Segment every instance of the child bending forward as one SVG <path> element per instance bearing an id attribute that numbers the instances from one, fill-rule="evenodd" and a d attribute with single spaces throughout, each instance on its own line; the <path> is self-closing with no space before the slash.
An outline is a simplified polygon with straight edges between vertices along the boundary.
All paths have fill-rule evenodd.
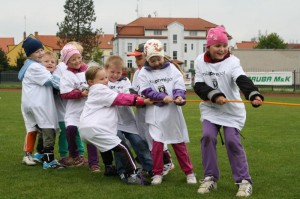
<path id="1" fill-rule="evenodd" d="M 80 118 L 79 130 L 81 139 L 86 142 L 95 145 L 102 153 L 111 150 L 120 154 L 122 163 L 125 168 L 125 181 L 130 184 L 138 184 L 145 185 L 149 184 L 144 178 L 141 173 L 137 174 L 136 171 L 136 166 L 132 157 L 122 141 L 117 135 L 117 126 L 118 120 L 117 111 L 115 105 L 124 106 L 150 104 L 150 100 L 138 97 L 136 95 L 128 94 L 119 94 L 112 90 L 107 86 L 108 82 L 108 79 L 104 68 L 100 67 L 90 67 L 86 72 L 86 79 L 89 86 L 89 94 Z"/>

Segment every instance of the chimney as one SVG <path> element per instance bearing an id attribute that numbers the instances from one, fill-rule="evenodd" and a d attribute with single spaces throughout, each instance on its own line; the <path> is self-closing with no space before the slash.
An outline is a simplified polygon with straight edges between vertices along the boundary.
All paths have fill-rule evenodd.
<path id="1" fill-rule="evenodd" d="M 26 32 L 24 30 L 23 35 L 23 40 L 27 39 L 26 38 Z"/>
<path id="2" fill-rule="evenodd" d="M 38 34 L 37 30 L 34 34 L 35 38 L 39 37 L 38 36 Z"/>

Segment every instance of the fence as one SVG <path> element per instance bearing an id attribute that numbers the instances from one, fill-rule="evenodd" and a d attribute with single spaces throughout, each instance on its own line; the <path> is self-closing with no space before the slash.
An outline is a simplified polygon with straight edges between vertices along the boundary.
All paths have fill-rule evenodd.
<path id="1" fill-rule="evenodd" d="M 290 85 L 257 85 L 260 90 L 269 90 L 276 91 L 295 92 L 300 92 L 300 72 L 293 70 L 295 71 L 290 71 L 293 75 L 293 83 Z M 20 84 L 21 86 L 21 82 L 18 79 L 18 71 L 0 71 L 0 84 L 4 85 L 5 84 L 12 84 L 16 85 Z M 194 78 L 195 77 L 190 78 L 193 80 Z M 252 72 L 256 72 L 258 71 L 254 71 Z M 192 84 L 193 86 L 193 82 L 192 80 Z M 271 72 L 276 72 L 274 71 L 273 71 Z"/>

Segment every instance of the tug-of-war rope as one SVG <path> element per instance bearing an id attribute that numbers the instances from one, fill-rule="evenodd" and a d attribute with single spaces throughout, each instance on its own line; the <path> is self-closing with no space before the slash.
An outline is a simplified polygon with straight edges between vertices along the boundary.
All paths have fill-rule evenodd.
<path id="1" fill-rule="evenodd" d="M 265 104 L 279 105 L 286 106 L 300 106 L 300 104 L 295 103 L 291 103 L 275 102 L 268 101 L 264 101 L 263 100 L 262 105 Z M 247 100 L 225 100 L 226 103 L 251 103 L 251 101 Z M 199 102 L 197 103 L 204 102 L 212 102 L 208 100 L 183 100 L 186 102 Z M 154 100 L 156 101 L 152 101 L 155 102 L 164 102 L 161 100 Z M 175 100 L 172 101 L 175 102 Z"/>

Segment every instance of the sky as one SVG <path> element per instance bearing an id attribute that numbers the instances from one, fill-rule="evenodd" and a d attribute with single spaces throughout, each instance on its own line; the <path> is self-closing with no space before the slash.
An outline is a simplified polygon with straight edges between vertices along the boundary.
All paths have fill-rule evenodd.
<path id="1" fill-rule="evenodd" d="M 299 10 L 300 6 L 300 1 L 294 0 L 191 0 L 94 0 L 94 7 L 97 19 L 92 24 L 93 29 L 101 28 L 105 34 L 114 34 L 114 24 L 127 24 L 133 21 L 139 17 L 146 17 L 150 14 L 153 17 L 167 17 L 200 18 L 218 25 L 224 25 L 227 31 L 233 38 L 233 42 L 249 41 L 254 37 L 258 37 L 259 33 L 264 34 L 277 33 L 285 42 L 292 43 L 300 43 L 300 14 Z M 65 0 L 0 0 L 1 9 L 0 16 L 0 37 L 15 37 L 15 43 L 21 42 L 23 36 L 23 32 L 26 31 L 27 35 L 36 31 L 41 35 L 55 35 L 58 30 L 57 23 L 63 22 L 65 16 L 64 9 Z"/>

